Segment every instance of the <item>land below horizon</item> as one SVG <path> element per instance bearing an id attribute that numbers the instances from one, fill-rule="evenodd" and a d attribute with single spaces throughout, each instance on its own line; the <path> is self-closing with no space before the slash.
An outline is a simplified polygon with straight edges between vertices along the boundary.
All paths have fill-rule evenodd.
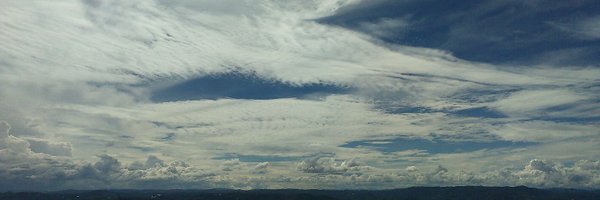
<path id="1" fill-rule="evenodd" d="M 52 200 L 75 199 L 88 200 L 113 199 L 117 200 L 158 199 L 175 199 L 180 200 L 195 199 L 228 200 L 232 199 L 241 200 L 252 200 L 257 199 L 266 200 L 273 199 L 302 200 L 306 199 L 315 200 L 325 199 L 332 200 L 357 200 L 362 199 L 401 200 L 436 200 L 440 199 L 449 200 L 455 199 L 468 200 L 472 199 L 505 200 L 517 199 L 522 200 L 573 200 L 595 200 L 600 199 L 600 190 L 568 189 L 557 188 L 547 189 L 531 188 L 523 186 L 511 187 L 458 186 L 453 187 L 415 187 L 387 190 L 327 190 L 311 189 L 307 190 L 297 189 L 269 189 L 247 190 L 217 189 L 179 190 L 180 189 L 163 190 L 71 190 L 44 192 L 0 192 L 0 200 L 18 200 L 41 199 Z"/>

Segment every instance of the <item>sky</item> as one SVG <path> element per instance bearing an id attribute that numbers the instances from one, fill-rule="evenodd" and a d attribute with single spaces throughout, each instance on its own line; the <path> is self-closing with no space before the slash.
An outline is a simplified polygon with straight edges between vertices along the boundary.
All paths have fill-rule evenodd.
<path id="1" fill-rule="evenodd" d="M 600 4 L 593 0 L 562 1 L 538 0 L 439 1 L 429 0 L 218 0 L 71 0 L 39 1 L 1 0 L 0 5 L 0 191 L 37 191 L 79 189 L 198 189 L 219 188 L 242 189 L 385 189 L 418 186 L 452 186 L 461 185 L 512 186 L 523 185 L 542 188 L 600 188 Z"/>

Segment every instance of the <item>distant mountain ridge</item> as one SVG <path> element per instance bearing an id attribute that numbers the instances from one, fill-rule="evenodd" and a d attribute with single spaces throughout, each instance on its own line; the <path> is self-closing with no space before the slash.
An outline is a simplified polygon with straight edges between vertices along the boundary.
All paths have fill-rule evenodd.
<path id="1" fill-rule="evenodd" d="M 0 200 L 31 200 L 35 199 L 56 200 L 70 199 L 87 200 L 140 200 L 145 199 L 186 200 L 201 200 L 205 199 L 216 200 L 328 200 L 460 200 L 560 200 L 600 200 L 600 190 L 556 189 L 539 189 L 522 186 L 513 187 L 456 186 L 458 187 L 416 187 L 388 190 L 305 190 L 289 189 L 267 190 L 235 190 L 221 189 L 199 190 L 99 190 L 87 191 L 73 190 L 50 192 L 8 192 L 0 193 Z"/>

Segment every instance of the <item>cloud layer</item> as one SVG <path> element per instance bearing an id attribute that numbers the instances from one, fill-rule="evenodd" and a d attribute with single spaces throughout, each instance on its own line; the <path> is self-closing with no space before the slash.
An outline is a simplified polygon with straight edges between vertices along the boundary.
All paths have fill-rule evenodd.
<path id="1" fill-rule="evenodd" d="M 372 3 L 349 0 L 303 1 L 181 1 L 175 0 L 133 1 L 61 0 L 54 3 L 10 1 L 0 3 L 0 143 L 0 188 L 7 190 L 103 189 L 108 188 L 388 188 L 418 185 L 526 185 L 540 187 L 597 188 L 599 184 L 600 120 L 600 70 L 593 65 L 529 62 L 514 64 L 463 60 L 453 49 L 386 41 L 385 37 L 400 36 L 410 38 L 414 28 L 428 22 L 426 16 L 420 21 L 411 15 L 393 16 L 371 16 L 374 20 L 346 19 L 349 13 L 364 9 L 377 9 L 387 1 Z M 595 45 L 594 31 L 584 24 L 594 24 L 596 18 L 590 17 L 570 27 L 558 22 L 547 22 L 548 29 L 572 35 L 571 40 L 583 40 Z M 470 9 L 490 14 L 488 9 L 506 7 L 502 5 L 481 5 Z M 352 26 L 334 26 L 329 19 L 351 20 Z M 552 8 L 537 5 L 521 5 L 535 7 L 538 14 Z M 394 3 L 406 10 L 412 3 Z M 471 51 L 485 50 L 473 43 Z M 502 22 L 501 15 L 489 20 Z M 547 51 L 568 51 L 561 48 Z"/>
<path id="2" fill-rule="evenodd" d="M 205 188 L 213 187 L 250 188 L 284 188 L 288 187 L 313 188 L 393 188 L 399 185 L 521 185 L 521 184 L 540 187 L 575 187 L 592 188 L 600 184 L 600 161 L 579 160 L 570 167 L 542 160 L 534 159 L 522 168 L 506 168 L 501 170 L 475 173 L 463 170 L 452 171 L 440 165 L 430 169 L 420 169 L 415 166 L 410 166 L 405 169 L 387 170 L 367 166 L 354 159 L 339 161 L 332 157 L 314 157 L 298 162 L 296 170 L 280 166 L 273 166 L 268 162 L 259 163 L 254 166 L 234 160 L 226 161 L 221 168 L 203 169 L 180 161 L 166 162 L 151 154 L 144 162 L 136 161 L 127 166 L 112 156 L 104 154 L 98 155 L 95 162 L 77 162 L 43 153 L 36 153 L 30 150 L 28 142 L 10 134 L 10 125 L 1 121 L 2 135 L 0 139 L 1 170 L 3 179 L 0 184 L 6 190 L 54 190 L 63 188 L 80 189 L 119 188 Z M 285 171 L 296 175 L 291 177 L 275 175 L 279 172 Z"/>

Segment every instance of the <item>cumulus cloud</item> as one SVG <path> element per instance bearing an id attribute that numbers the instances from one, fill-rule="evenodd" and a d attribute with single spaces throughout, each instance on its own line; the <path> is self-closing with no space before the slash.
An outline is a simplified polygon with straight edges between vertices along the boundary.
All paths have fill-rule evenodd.
<path id="1" fill-rule="evenodd" d="M 269 172 L 269 168 L 271 167 L 271 163 L 269 162 L 262 162 L 257 164 L 256 165 L 253 170 L 252 168 L 252 173 L 264 174 Z"/>
<path id="2" fill-rule="evenodd" d="M 222 164 L 223 166 L 222 170 L 225 171 L 232 171 L 241 169 L 241 167 L 242 163 L 238 160 L 240 159 L 231 159 L 233 160 L 228 160 L 226 161 Z"/>
<path id="3" fill-rule="evenodd" d="M 582 160 L 577 161 L 573 166 L 569 167 L 552 162 L 537 159 L 533 159 L 521 170 L 510 171 L 509 177 L 511 181 L 520 184 L 541 187 L 576 187 L 595 188 L 600 180 L 598 180 L 600 171 L 593 166 L 597 166 L 598 161 Z M 593 167 L 588 168 L 585 166 L 591 166 Z"/>
<path id="4" fill-rule="evenodd" d="M 30 145 L 30 147 L 33 152 L 40 153 L 44 153 L 57 156 L 71 156 L 72 154 L 72 148 L 71 144 L 63 142 L 56 142 L 39 139 L 31 138 L 30 138 L 26 140 Z"/>
<path id="5" fill-rule="evenodd" d="M 298 164 L 297 169 L 303 172 L 308 173 L 323 173 L 338 174 L 342 174 L 347 172 L 351 173 L 370 168 L 367 166 L 361 166 L 356 160 L 352 159 L 348 160 L 344 160 L 340 162 L 337 161 L 333 158 L 321 157 L 317 157 L 309 158 L 302 161 Z"/>
<path id="6" fill-rule="evenodd" d="M 0 174 L 3 178 L 0 182 L 3 190 L 35 190 L 39 188 L 50 190 L 65 188 L 81 189 L 108 188 L 201 188 L 221 187 L 244 188 L 278 188 L 283 187 L 312 188 L 392 188 L 400 186 L 419 185 L 522 185 L 538 187 L 562 187 L 595 188 L 600 184 L 600 161 L 588 160 L 577 160 L 572 165 L 537 159 L 533 159 L 521 167 L 487 171 L 469 171 L 462 169 L 454 169 L 439 165 L 434 167 L 424 166 L 409 166 L 403 170 L 394 170 L 369 167 L 353 159 L 340 160 L 333 157 L 318 156 L 306 159 L 298 163 L 296 169 L 273 165 L 269 162 L 256 163 L 252 165 L 235 160 L 226 161 L 224 165 L 233 169 L 224 173 L 202 169 L 182 161 L 166 162 L 154 155 L 148 156 L 145 162 L 135 162 L 127 166 L 113 156 L 105 154 L 98 155 L 95 162 L 76 162 L 47 154 L 30 151 L 27 141 L 9 134 L 10 126 L 4 122 L 0 124 L 3 135 L 0 141 Z M 301 172 L 293 176 L 287 175 Z M 246 169 L 249 174 L 243 174 Z"/>
<path id="7" fill-rule="evenodd" d="M 524 185 L 534 187 L 556 187 L 579 188 L 597 188 L 600 172 L 598 168 L 598 161 L 580 160 L 570 167 L 554 162 L 537 159 L 533 159 L 521 168 L 508 168 L 497 170 L 478 172 L 473 172 L 461 170 L 455 171 L 439 165 L 428 170 L 412 170 L 414 166 L 408 167 L 406 171 L 397 174 L 396 181 L 405 182 L 414 182 L 420 185 L 481 185 L 492 186 L 515 185 Z"/>
<path id="8" fill-rule="evenodd" d="M 418 168 L 415 166 L 407 166 L 405 170 L 409 172 L 414 172 L 418 171 Z"/>
<path id="9" fill-rule="evenodd" d="M 7 122 L 1 121 L 0 122 L 0 147 L 2 151 L 3 154 L 7 155 L 11 155 L 28 154 L 32 153 L 30 149 L 30 145 L 27 141 L 17 137 L 13 136 L 10 132 L 11 126 Z"/>
<path id="10" fill-rule="evenodd" d="M 258 163 L 255 167 L 255 169 L 259 170 L 268 169 L 271 164 L 268 162 L 261 162 L 263 163 Z"/>
<path id="11" fill-rule="evenodd" d="M 0 121 L 0 161 L 0 174 L 3 178 L 0 184 L 4 190 L 37 190 L 43 188 L 47 190 L 66 188 L 89 189 L 100 187 L 140 187 L 149 180 L 160 186 L 165 181 L 171 181 L 175 179 L 180 183 L 188 183 L 193 182 L 202 183 L 204 178 L 211 174 L 180 161 L 174 161 L 167 164 L 157 157 L 152 155 L 148 157 L 143 167 L 135 169 L 126 167 L 116 158 L 105 154 L 99 155 L 97 161 L 93 163 L 85 162 L 76 162 L 44 153 L 33 152 L 28 141 L 14 136 L 10 134 L 10 124 Z M 77 185 L 83 182 L 87 184 Z"/>
<path id="12" fill-rule="evenodd" d="M 14 189 L 25 189 L 34 190 L 38 186 L 46 184 L 52 181 L 62 181 L 63 178 L 77 174 L 76 166 L 65 160 L 47 154 L 34 152 L 30 149 L 30 145 L 28 141 L 11 135 L 10 130 L 10 124 L 0 121 L 0 173 L 3 178 L 0 185 L 7 190 Z M 31 183 L 31 186 L 26 185 Z"/>

